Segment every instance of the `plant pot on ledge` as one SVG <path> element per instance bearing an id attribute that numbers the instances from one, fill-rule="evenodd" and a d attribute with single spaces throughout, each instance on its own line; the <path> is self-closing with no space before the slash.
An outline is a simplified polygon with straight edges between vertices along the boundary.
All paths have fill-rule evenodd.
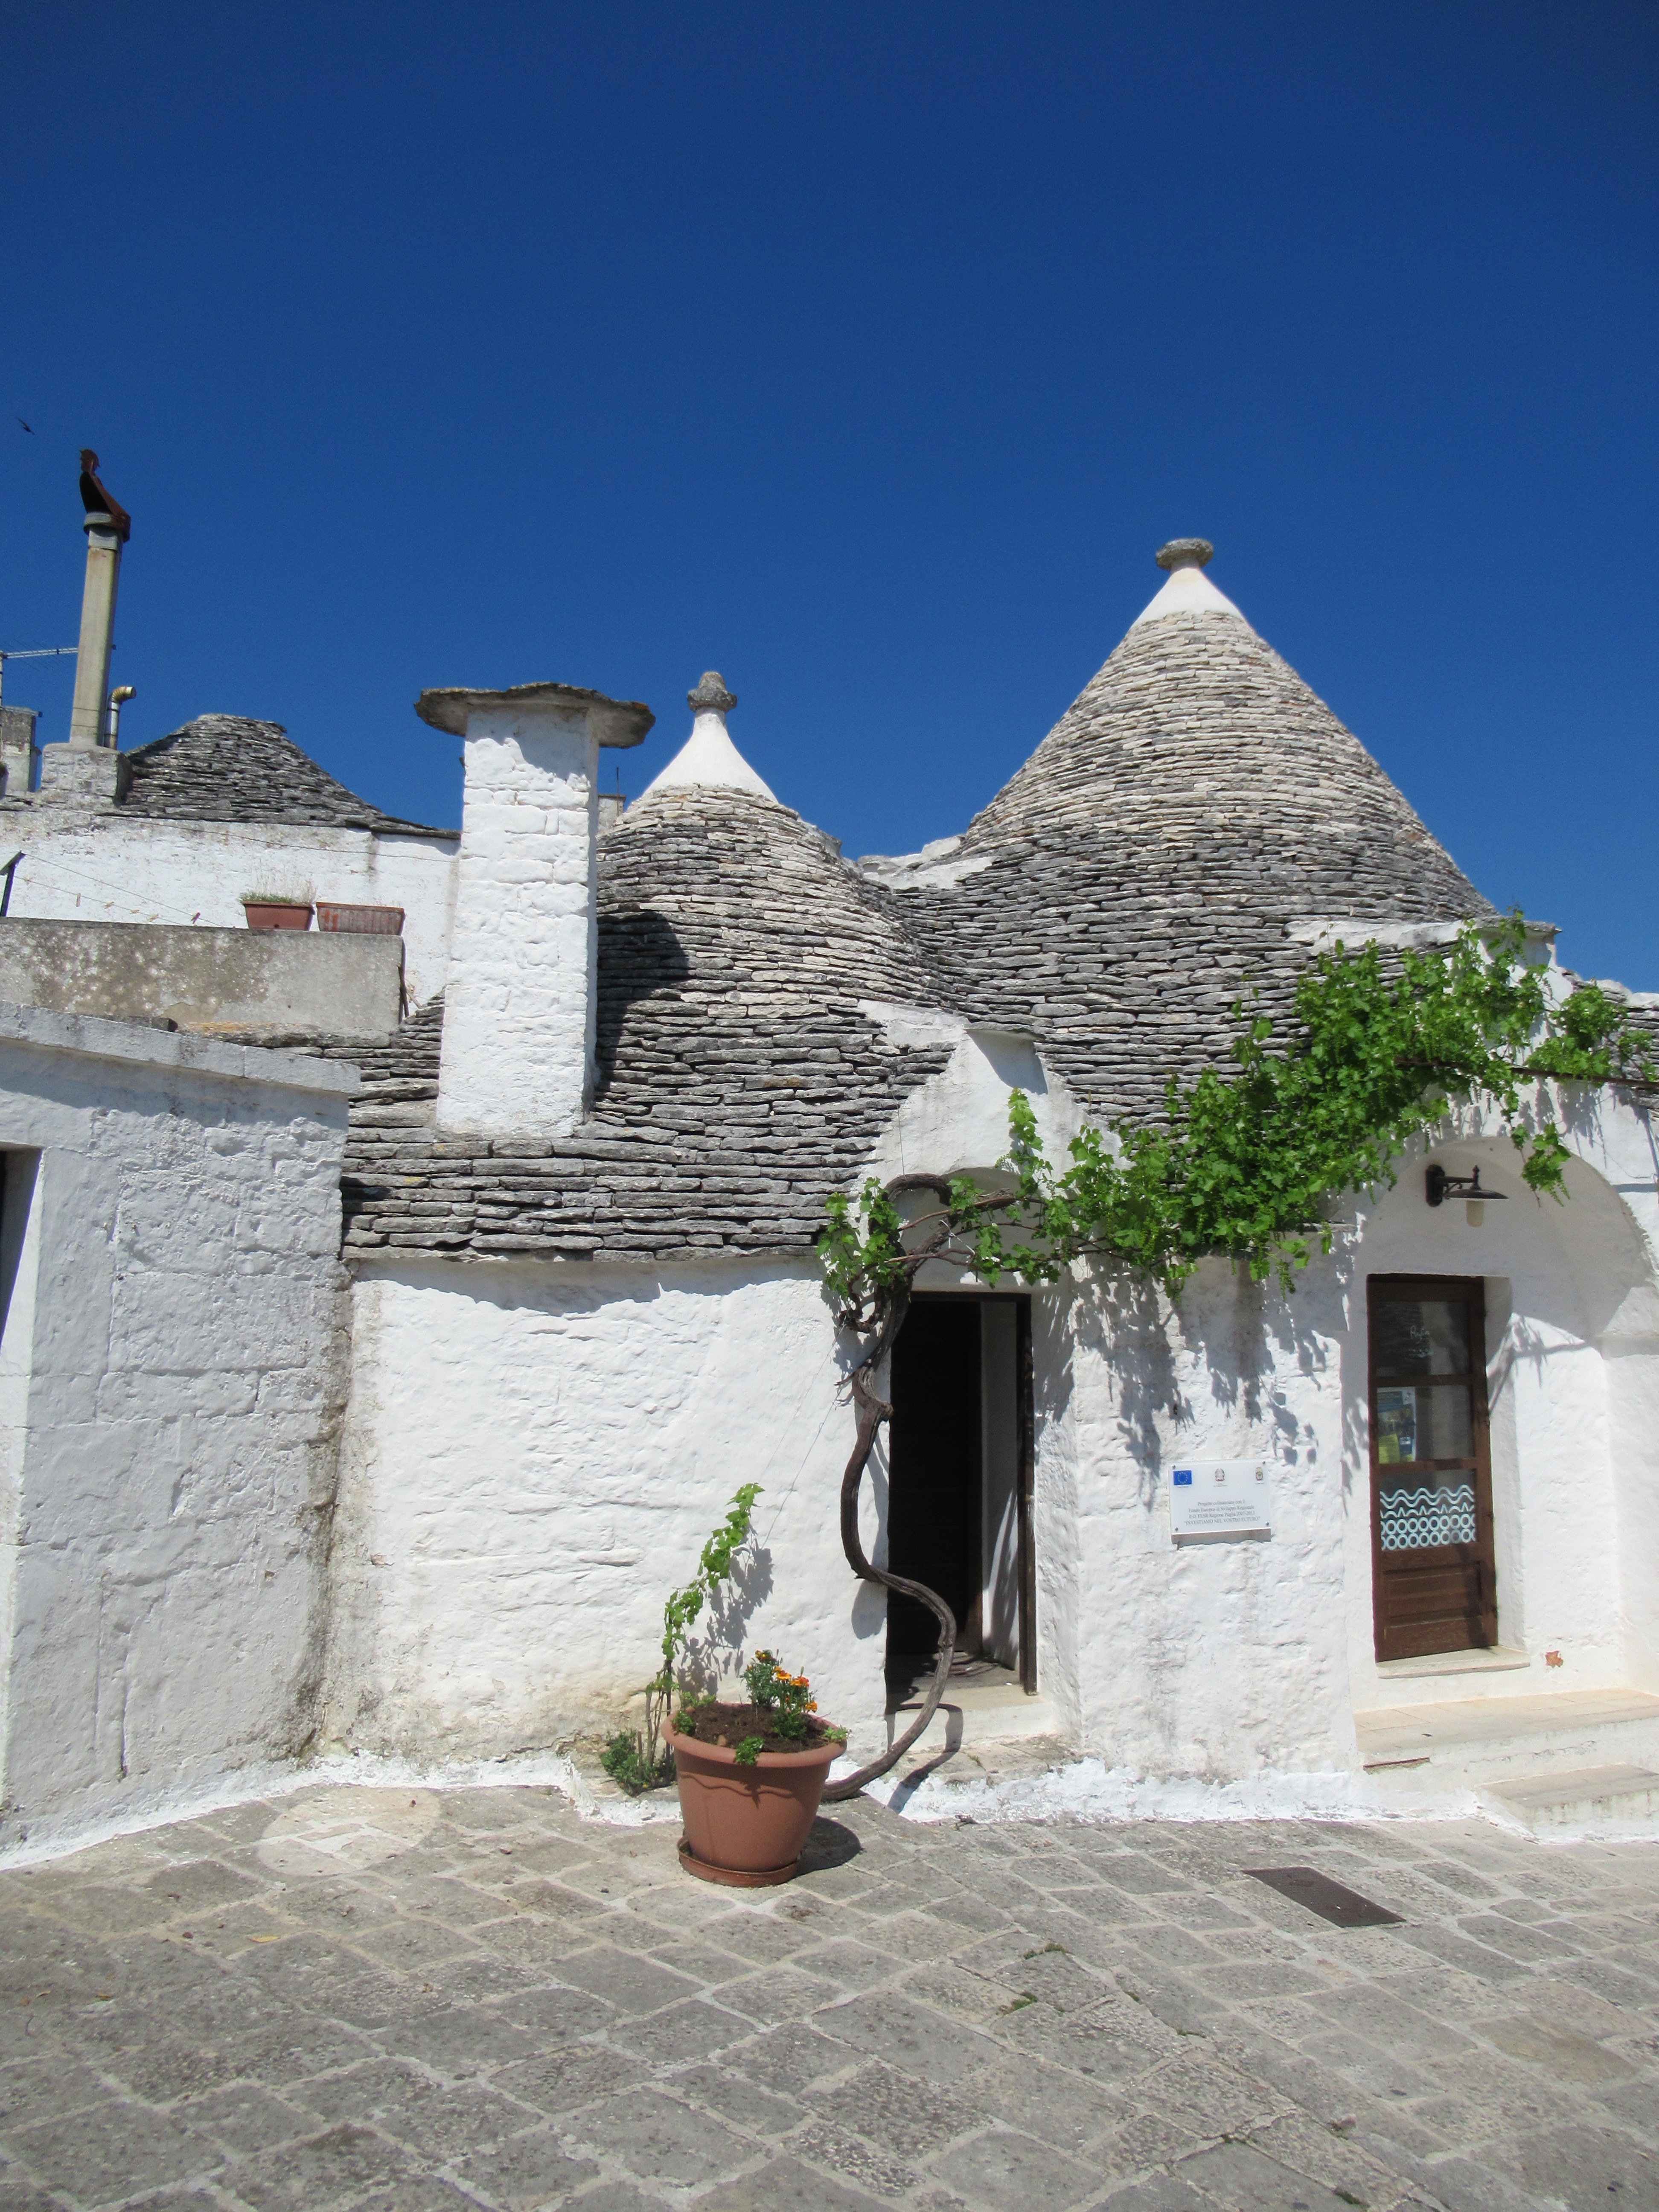
<path id="1" fill-rule="evenodd" d="M 402 908 L 385 905 L 319 901 L 316 906 L 316 925 L 321 933 L 362 933 L 402 935 L 405 910 Z"/>
<path id="2" fill-rule="evenodd" d="M 243 899 L 246 926 L 255 931 L 284 929 L 304 931 L 309 929 L 313 908 L 311 904 L 282 901 Z"/>
<path id="3" fill-rule="evenodd" d="M 739 1763 L 734 1749 L 696 1741 L 666 1719 L 663 1725 L 663 1738 L 673 1753 L 684 1824 L 679 1857 L 687 1872 L 717 1883 L 744 1887 L 769 1886 L 792 1879 L 817 1812 L 830 1767 L 846 1746 L 838 1734 L 796 1752 L 760 1752 L 751 1763 Z"/>

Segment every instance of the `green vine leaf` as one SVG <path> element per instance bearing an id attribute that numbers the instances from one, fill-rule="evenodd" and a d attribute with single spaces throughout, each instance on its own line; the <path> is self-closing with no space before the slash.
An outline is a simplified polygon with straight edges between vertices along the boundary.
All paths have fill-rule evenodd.
<path id="1" fill-rule="evenodd" d="M 688 1646 L 690 1632 L 717 1587 L 730 1576 L 737 1556 L 751 1535 L 753 1505 L 761 1492 L 760 1484 L 745 1483 L 733 1495 L 726 1516 L 702 1547 L 696 1576 L 685 1588 L 672 1591 L 664 1606 L 660 1670 L 644 1686 L 645 1722 L 643 1730 L 614 1735 L 603 1756 L 607 1769 L 629 1789 L 649 1787 L 664 1778 L 664 1754 L 660 1744 L 661 1728 L 673 1696 L 677 1672 Z M 688 1699 L 684 1710 L 692 1712 L 702 1700 Z"/>
<path id="2" fill-rule="evenodd" d="M 1654 1046 L 1625 1006 L 1593 983 L 1554 1000 L 1548 971 L 1527 961 L 1525 923 L 1516 913 L 1492 927 L 1464 926 L 1446 948 L 1386 954 L 1375 945 L 1320 954 L 1297 979 L 1285 1036 L 1252 996 L 1234 1004 L 1230 1068 L 1168 1081 L 1159 1122 L 1079 1130 L 1062 1168 L 1048 1161 L 1030 1099 L 1012 1093 L 1003 1188 L 990 1194 L 965 1176 L 948 1181 L 948 1239 L 933 1253 L 987 1282 L 1049 1283 L 1085 1255 L 1152 1274 L 1176 1298 L 1202 1259 L 1223 1255 L 1286 1289 L 1315 1255 L 1332 1249 L 1331 1205 L 1344 1194 L 1391 1185 L 1401 1154 L 1459 1105 L 1489 1101 L 1517 1149 L 1522 1178 L 1534 1194 L 1564 1200 L 1570 1152 L 1553 1121 L 1546 1083 L 1655 1086 Z M 872 1178 L 856 1198 L 830 1198 L 819 1253 L 842 1325 L 869 1330 L 919 1266 L 892 1194 Z"/>

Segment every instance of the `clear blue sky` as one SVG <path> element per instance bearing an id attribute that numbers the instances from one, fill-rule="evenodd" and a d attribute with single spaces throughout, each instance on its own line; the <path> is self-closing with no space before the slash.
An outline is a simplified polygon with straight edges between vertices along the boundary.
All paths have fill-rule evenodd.
<path id="1" fill-rule="evenodd" d="M 648 701 L 660 722 L 624 775 L 636 791 L 690 726 L 683 694 L 712 665 L 741 696 L 732 735 L 781 796 L 858 851 L 902 851 L 962 827 L 1028 754 L 1159 583 L 1151 551 L 1176 533 L 1213 538 L 1212 577 L 1361 736 L 1487 894 L 1564 925 L 1563 956 L 1583 971 L 1657 987 L 1656 454 L 1659 448 L 1659 9 L 1641 4 L 1231 7 L 885 4 L 97 6 L 9 0 L 5 28 L 0 647 L 75 641 L 82 559 L 74 454 L 89 442 L 136 522 L 122 583 L 116 678 L 138 687 L 123 734 L 136 744 L 210 708 L 271 717 L 349 785 L 398 813 L 459 818 L 457 750 L 410 711 L 421 686 L 560 678 Z M 68 663 L 12 665 L 6 692 L 67 731 Z"/>

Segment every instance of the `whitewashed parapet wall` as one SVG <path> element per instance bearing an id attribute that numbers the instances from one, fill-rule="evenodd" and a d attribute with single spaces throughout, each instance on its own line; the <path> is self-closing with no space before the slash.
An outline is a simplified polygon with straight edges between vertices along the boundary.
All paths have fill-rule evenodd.
<path id="1" fill-rule="evenodd" d="M 501 691 L 426 690 L 416 705 L 424 720 L 465 740 L 465 806 L 447 976 L 437 1110 L 439 1127 L 544 1140 L 569 1132 L 592 1094 L 597 974 L 597 773 L 599 748 L 637 745 L 654 722 L 648 708 L 576 687 L 546 682 Z"/>
<path id="2" fill-rule="evenodd" d="M 160 819 L 116 811 L 58 817 L 58 810 L 39 805 L 9 817 L 5 829 L 24 849 L 9 911 L 22 917 L 242 927 L 242 896 L 251 890 L 307 883 L 318 899 L 402 907 L 405 985 L 411 1005 L 423 1004 L 442 988 L 448 954 L 457 841 L 313 825 Z"/>
<path id="3" fill-rule="evenodd" d="M 0 1006 L 0 1142 L 7 1158 L 0 1255 L 8 1300 L 0 1340 L 0 1688 L 5 1790 L 0 1840 L 132 1810 L 243 1765 L 300 1753 L 310 1739 L 325 1632 L 325 1565 L 345 1364 L 337 1179 L 356 1070 L 348 1065 L 87 1018 Z"/>

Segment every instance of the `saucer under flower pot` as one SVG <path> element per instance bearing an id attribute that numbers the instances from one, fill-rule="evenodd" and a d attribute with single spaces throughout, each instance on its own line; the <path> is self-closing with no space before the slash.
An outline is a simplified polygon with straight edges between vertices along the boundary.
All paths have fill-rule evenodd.
<path id="1" fill-rule="evenodd" d="M 677 1849 L 682 1870 L 698 1878 L 720 1885 L 749 1887 L 773 1887 L 793 1879 L 799 1870 L 799 1856 L 781 1867 L 761 1869 L 744 1869 L 715 1865 L 698 1858 L 683 1834 Z"/>
<path id="2" fill-rule="evenodd" d="M 828 1733 L 799 1751 L 758 1753 L 751 1761 L 739 1761 L 734 1748 L 701 1741 L 678 1730 L 671 1718 L 664 1723 L 663 1736 L 673 1753 L 684 1832 L 679 1854 L 686 1871 L 708 1881 L 740 1887 L 769 1886 L 791 1879 L 811 1827 L 830 1765 L 845 1747 L 841 1735 Z"/>

